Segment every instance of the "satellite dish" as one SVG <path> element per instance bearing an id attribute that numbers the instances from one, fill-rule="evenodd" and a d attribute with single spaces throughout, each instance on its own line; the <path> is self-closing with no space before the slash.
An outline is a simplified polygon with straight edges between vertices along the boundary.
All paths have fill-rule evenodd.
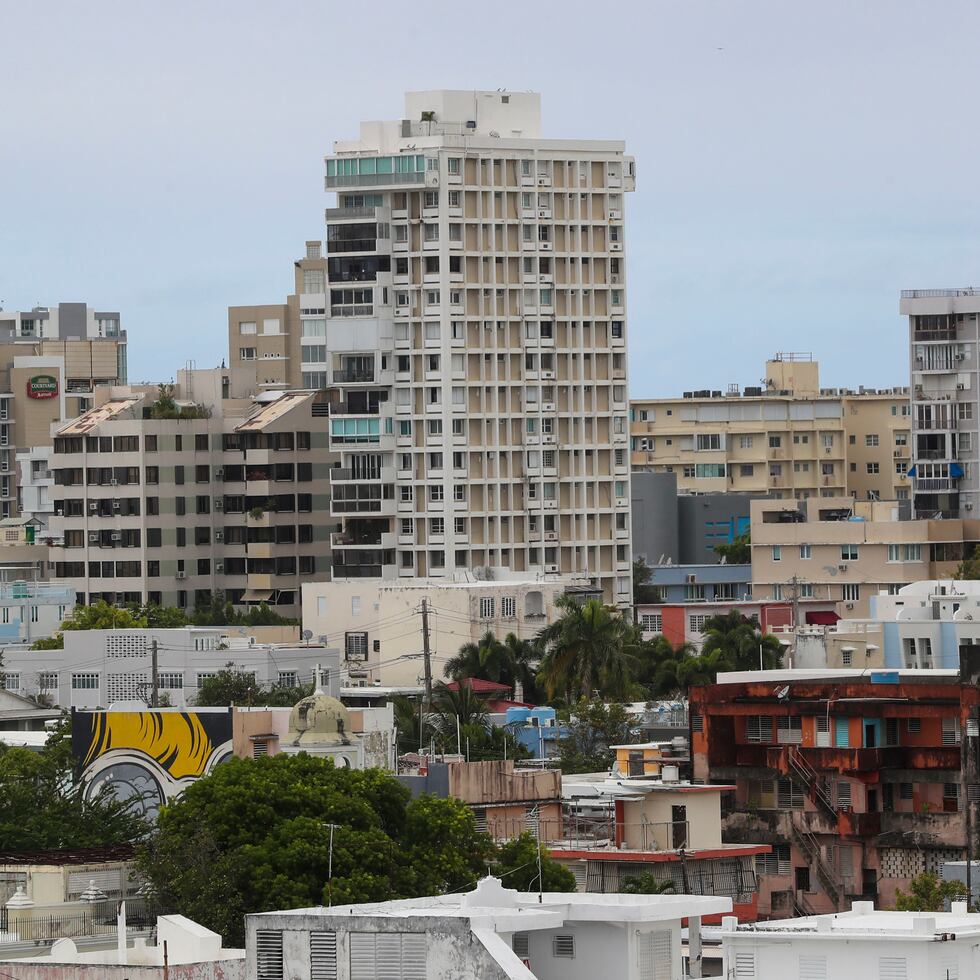
<path id="1" fill-rule="evenodd" d="M 781 700 L 785 699 L 788 695 L 790 690 L 788 685 L 778 689 L 774 692 L 776 697 Z"/>

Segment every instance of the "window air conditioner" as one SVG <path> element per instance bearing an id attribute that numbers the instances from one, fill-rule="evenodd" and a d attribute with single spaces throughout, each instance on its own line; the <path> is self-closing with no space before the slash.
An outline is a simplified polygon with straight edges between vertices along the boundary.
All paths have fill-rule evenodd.
<path id="1" fill-rule="evenodd" d="M 181 580 L 185 579 L 186 575 L 185 571 L 178 570 L 175 575 L 176 579 Z"/>
<path id="2" fill-rule="evenodd" d="M 223 562 L 217 562 L 215 565 L 215 570 L 216 574 L 223 574 L 224 570 L 224 566 Z"/>
<path id="3" fill-rule="evenodd" d="M 118 486 L 118 482 L 116 478 L 112 478 L 111 477 L 109 486 Z"/>
<path id="4" fill-rule="evenodd" d="M 112 541 L 122 541 L 122 536 L 120 532 L 112 532 L 110 537 Z"/>
<path id="5" fill-rule="evenodd" d="M 224 535 L 223 530 L 219 529 L 215 531 L 215 542 L 222 542 L 224 539 Z"/>

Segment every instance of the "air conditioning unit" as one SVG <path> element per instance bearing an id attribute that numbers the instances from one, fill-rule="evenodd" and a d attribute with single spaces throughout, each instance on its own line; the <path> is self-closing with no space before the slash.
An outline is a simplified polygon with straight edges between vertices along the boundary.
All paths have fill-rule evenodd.
<path id="1" fill-rule="evenodd" d="M 851 610 L 853 610 L 854 606 L 854 603 L 847 603 L 846 605 L 846 609 Z"/>
<path id="2" fill-rule="evenodd" d="M 224 570 L 224 562 L 215 562 L 215 570 L 216 574 L 223 574 Z"/>
<path id="3" fill-rule="evenodd" d="M 113 511 L 121 511 L 121 503 L 118 501 L 112 501 L 112 507 Z"/>
<path id="4" fill-rule="evenodd" d="M 99 536 L 98 532 L 90 532 L 88 536 L 89 543 L 98 543 L 99 540 Z"/>
<path id="5" fill-rule="evenodd" d="M 962 383 L 957 383 L 956 388 L 957 391 L 962 391 L 966 390 L 966 385 Z"/>
<path id="6" fill-rule="evenodd" d="M 958 361 L 963 361 L 965 358 L 965 354 L 961 352 L 956 354 L 955 355 L 955 360 Z"/>
<path id="7" fill-rule="evenodd" d="M 64 513 L 63 509 L 57 509 L 55 513 L 57 517 L 63 517 Z"/>
<path id="8" fill-rule="evenodd" d="M 96 501 L 89 501 L 89 508 L 90 512 L 94 512 L 98 510 L 98 505 Z"/>
<path id="9" fill-rule="evenodd" d="M 558 564 L 549 564 L 545 566 L 545 571 L 549 573 L 558 573 Z"/>
<path id="10" fill-rule="evenodd" d="M 841 571 L 847 571 L 848 567 L 848 565 L 844 564 L 839 564 L 837 568 Z"/>
<path id="11" fill-rule="evenodd" d="M 223 511 L 223 498 L 215 498 L 214 503 L 214 511 Z"/>
<path id="12" fill-rule="evenodd" d="M 113 541 L 122 541 L 122 536 L 121 532 L 111 532 L 110 539 Z"/>
<path id="13" fill-rule="evenodd" d="M 224 479 L 224 467 L 217 467 L 214 472 L 215 479 Z"/>
<path id="14" fill-rule="evenodd" d="M 971 502 L 967 502 L 963 505 L 965 510 L 972 510 L 973 508 L 973 503 Z"/>
<path id="15" fill-rule="evenodd" d="M 176 579 L 182 580 L 186 578 L 186 572 L 178 570 L 175 575 Z"/>
<path id="16" fill-rule="evenodd" d="M 685 577 L 685 584 L 694 584 L 697 582 L 697 578 L 696 574 L 687 574 Z"/>
<path id="17" fill-rule="evenodd" d="M 218 528 L 215 532 L 215 542 L 222 542 L 224 539 L 224 531 Z"/>
<path id="18" fill-rule="evenodd" d="M 118 486 L 118 482 L 116 478 L 112 478 L 111 477 L 109 486 Z"/>

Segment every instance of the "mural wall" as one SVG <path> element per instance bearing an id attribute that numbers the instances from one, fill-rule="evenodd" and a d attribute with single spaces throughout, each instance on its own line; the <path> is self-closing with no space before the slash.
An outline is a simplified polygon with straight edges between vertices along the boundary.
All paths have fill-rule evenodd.
<path id="1" fill-rule="evenodd" d="M 154 819 L 161 805 L 177 796 L 192 782 L 232 756 L 232 721 L 231 708 L 191 711 L 164 710 L 139 712 L 113 711 L 72 711 L 72 746 L 76 767 L 76 777 L 84 781 L 86 798 L 96 796 L 108 787 L 121 799 L 131 800 L 148 818 Z"/>

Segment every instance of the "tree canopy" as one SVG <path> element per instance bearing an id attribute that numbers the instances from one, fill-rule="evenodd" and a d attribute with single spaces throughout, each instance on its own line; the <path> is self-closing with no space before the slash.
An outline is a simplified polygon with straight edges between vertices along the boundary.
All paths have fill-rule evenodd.
<path id="1" fill-rule="evenodd" d="M 957 580 L 980 580 L 980 545 L 974 547 L 973 552 L 960 563 L 952 577 Z"/>
<path id="2" fill-rule="evenodd" d="M 0 851 L 25 851 L 90 847 L 136 842 L 146 834 L 147 827 L 126 802 L 118 801 L 109 789 L 96 798 L 86 802 L 81 787 L 72 783 L 72 764 L 69 724 L 66 719 L 40 752 L 0 745 Z"/>
<path id="3" fill-rule="evenodd" d="M 303 755 L 278 755 L 255 760 L 233 759 L 191 784 L 181 797 L 161 810 L 155 835 L 141 848 L 140 865 L 160 902 L 223 934 L 227 943 L 242 944 L 244 913 L 339 902 L 365 902 L 437 894 L 464 889 L 483 875 L 495 856 L 490 838 L 476 831 L 474 813 L 461 801 L 424 796 L 409 802 L 409 792 L 395 778 L 379 770 L 335 769 L 331 761 Z M 330 824 L 334 824 L 333 877 L 328 883 Z"/>
<path id="4" fill-rule="evenodd" d="M 956 900 L 963 900 L 967 898 L 967 890 L 964 883 L 954 880 L 941 880 L 933 873 L 925 872 L 912 878 L 907 892 L 896 888 L 896 910 L 907 911 L 937 912 L 946 910 L 947 903 Z"/>
<path id="5" fill-rule="evenodd" d="M 633 581 L 633 604 L 643 604 L 658 603 L 663 601 L 663 594 L 659 588 L 650 584 L 653 571 L 643 558 L 638 558 L 633 561 L 632 569 Z"/>
<path id="6" fill-rule="evenodd" d="M 632 739 L 629 726 L 629 720 L 624 707 L 620 704 L 607 704 L 597 700 L 590 702 L 582 701 L 573 708 L 573 717 L 568 726 L 568 735 L 558 742 L 560 766 L 562 773 L 598 772 L 611 770 L 616 754 L 609 746 L 629 743 Z"/>
<path id="7" fill-rule="evenodd" d="M 715 545 L 714 552 L 728 564 L 751 564 L 751 534 L 749 530 L 735 537 L 731 542 Z"/>
<path id="8" fill-rule="evenodd" d="M 552 858 L 546 848 L 540 845 L 533 834 L 527 831 L 499 847 L 493 869 L 494 874 L 502 879 L 504 886 L 523 892 L 537 891 L 552 892 L 566 892 L 575 891 L 577 886 L 573 873 Z M 541 882 L 538 877 L 538 851 L 540 847 Z"/>
<path id="9" fill-rule="evenodd" d="M 194 702 L 197 707 L 222 707 L 231 705 L 248 706 L 291 706 L 314 691 L 312 684 L 297 687 L 263 686 L 256 682 L 254 673 L 243 669 L 229 661 L 221 670 L 201 681 Z"/>
<path id="10" fill-rule="evenodd" d="M 174 628 L 189 626 L 210 626 L 233 625 L 253 626 L 264 625 L 289 625 L 295 622 L 283 617 L 264 603 L 243 611 L 236 610 L 221 592 L 211 594 L 208 601 L 196 607 L 193 615 L 189 616 L 181 609 L 164 607 L 151 603 L 116 607 L 100 599 L 89 605 L 76 605 L 55 635 L 35 641 L 32 650 L 64 649 L 63 633 L 68 630 Z"/>

